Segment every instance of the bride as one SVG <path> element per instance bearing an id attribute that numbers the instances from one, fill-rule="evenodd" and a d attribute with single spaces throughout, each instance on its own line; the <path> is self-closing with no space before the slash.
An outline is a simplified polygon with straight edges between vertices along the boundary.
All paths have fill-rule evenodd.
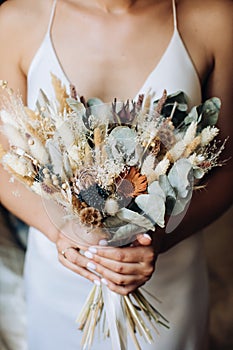
<path id="1" fill-rule="evenodd" d="M 133 99 L 152 88 L 158 98 L 165 87 L 171 93 L 181 89 L 188 95 L 190 107 L 209 97 L 218 96 L 222 101 L 222 109 L 219 124 L 222 140 L 232 134 L 232 124 L 230 119 L 231 103 L 231 36 L 230 32 L 232 3 L 228 1 L 208 0 L 204 1 L 178 0 L 37 0 L 10 0 L 0 8 L 0 79 L 6 80 L 13 89 L 19 90 L 29 107 L 34 109 L 39 89 L 43 89 L 48 96 L 52 98 L 51 72 L 57 76 L 69 90 L 70 83 L 75 85 L 78 93 L 87 97 L 97 97 L 108 103 L 115 97 L 121 100 Z M 28 345 L 30 350 L 71 349 L 80 349 L 81 333 L 77 331 L 74 321 L 88 293 L 91 283 L 105 283 L 111 291 L 125 295 L 143 285 L 152 294 L 163 300 L 160 310 L 170 321 L 171 327 L 169 331 L 163 329 L 155 344 L 142 344 L 144 350 L 200 350 L 205 348 L 208 322 L 208 286 L 201 230 L 224 212 L 232 202 L 232 161 L 221 169 L 213 172 L 205 191 L 195 192 L 189 209 L 181 224 L 172 232 L 168 234 L 159 229 L 153 236 L 140 235 L 134 247 L 96 249 L 82 255 L 74 244 L 62 235 L 45 210 L 41 199 L 18 183 L 10 181 L 10 176 L 1 167 L 0 178 L 0 200 L 6 208 L 30 226 L 25 268 L 25 283 L 28 324 Z M 92 349 L 96 350 L 111 347 L 109 340 L 104 341 L 97 336 Z M 229 158 L 232 141 L 230 137 L 223 157 Z M 1 134 L 1 143 L 7 148 L 7 142 Z M 129 340 L 128 349 L 135 349 Z M 93 268 L 98 274 L 92 273 Z"/>

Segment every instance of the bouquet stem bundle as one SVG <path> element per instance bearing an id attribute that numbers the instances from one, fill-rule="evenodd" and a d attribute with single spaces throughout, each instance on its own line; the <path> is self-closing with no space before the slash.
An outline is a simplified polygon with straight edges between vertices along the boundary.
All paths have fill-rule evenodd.
<path id="1" fill-rule="evenodd" d="M 79 325 L 79 329 L 83 331 L 81 345 L 83 350 L 91 349 L 97 325 L 102 325 L 103 333 L 106 336 L 111 336 L 111 324 L 115 324 L 117 325 L 119 339 L 118 343 L 120 344 L 119 350 L 127 350 L 127 335 L 126 328 L 129 333 L 135 345 L 135 349 L 140 350 L 142 349 L 136 336 L 138 333 L 144 340 L 144 341 L 150 344 L 154 342 L 154 338 L 152 330 L 159 336 L 159 332 L 156 325 L 161 325 L 169 329 L 169 322 L 144 296 L 140 289 L 125 296 L 115 295 L 121 303 L 117 305 L 120 305 L 124 319 L 117 322 L 112 318 L 112 322 L 110 324 L 106 323 L 106 314 L 110 311 L 105 308 L 105 304 L 103 294 L 102 286 L 94 286 L 92 289 L 76 321 Z M 113 300 L 114 293 L 106 289 L 105 293 L 109 293 L 111 300 Z M 115 350 L 117 344 L 116 339 L 111 338 Z"/>

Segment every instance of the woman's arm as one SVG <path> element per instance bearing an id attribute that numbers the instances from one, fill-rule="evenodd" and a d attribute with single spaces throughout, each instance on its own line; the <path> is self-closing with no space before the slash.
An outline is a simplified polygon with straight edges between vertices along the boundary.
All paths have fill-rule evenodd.
<path id="1" fill-rule="evenodd" d="M 31 39 L 31 35 L 36 38 L 37 33 L 32 33 L 35 26 L 37 16 L 41 8 L 37 9 L 35 3 L 31 4 L 31 0 L 14 0 L 1 6 L 0 13 L 0 45 L 1 49 L 0 64 L 0 80 L 4 80 L 8 81 L 8 85 L 16 91 L 20 92 L 25 103 L 26 103 L 27 85 L 27 81 L 23 63 L 27 52 L 30 54 L 29 44 Z M 69 247 L 76 247 L 73 242 L 63 236 L 60 231 L 58 223 L 53 221 L 47 213 L 43 200 L 39 196 L 27 189 L 22 184 L 17 181 L 12 182 L 9 173 L 3 169 L 2 165 L 0 165 L 0 200 L 3 206 L 30 226 L 33 226 L 43 233 L 49 239 L 56 244 L 58 251 L 58 258 L 62 264 L 76 273 L 78 273 L 92 281 L 98 280 L 97 276 L 86 269 L 88 259 L 84 256 L 80 254 L 74 249 L 69 249 L 69 253 L 71 260 L 74 254 L 77 264 L 66 259 L 62 253 Z M 0 143 L 7 149 L 9 144 L 0 132 Z M 62 227 L 63 233 L 70 228 Z M 2 88 L 0 93 L 3 94 Z"/>

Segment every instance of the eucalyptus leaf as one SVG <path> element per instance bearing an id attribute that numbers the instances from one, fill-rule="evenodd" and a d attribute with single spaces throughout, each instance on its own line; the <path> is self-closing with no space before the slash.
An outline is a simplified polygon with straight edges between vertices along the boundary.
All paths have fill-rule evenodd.
<path id="1" fill-rule="evenodd" d="M 110 228 L 116 228 L 121 226 L 125 224 L 125 221 L 124 221 L 115 215 L 116 216 L 108 216 L 104 221 L 104 226 Z"/>
<path id="2" fill-rule="evenodd" d="M 139 208 L 144 212 L 146 216 L 150 218 L 153 223 L 159 225 L 160 227 L 164 227 L 165 205 L 165 199 L 161 196 L 154 194 L 148 193 L 150 194 L 142 194 L 137 197 L 136 197 L 135 201 Z"/>
<path id="3" fill-rule="evenodd" d="M 193 122 L 197 122 L 199 118 L 199 117 L 196 107 L 193 107 L 186 117 L 185 117 L 184 121 L 186 125 L 188 125 L 192 123 Z"/>
<path id="4" fill-rule="evenodd" d="M 159 185 L 161 189 L 162 189 L 165 194 L 166 198 L 169 197 L 174 198 L 176 201 L 176 194 L 168 179 L 169 178 L 165 175 L 161 175 L 159 178 Z"/>
<path id="5" fill-rule="evenodd" d="M 221 102 L 219 98 L 215 97 L 214 97 L 207 100 L 202 104 L 196 107 L 193 107 L 189 113 L 184 120 L 186 125 L 188 125 L 192 122 L 198 122 L 198 132 L 199 132 L 207 126 L 212 126 L 216 124 L 217 122 L 221 106 Z"/>
<path id="6" fill-rule="evenodd" d="M 63 177 L 63 157 L 60 149 L 57 143 L 52 139 L 48 139 L 46 142 L 46 147 L 48 151 L 50 158 L 50 162 L 53 166 L 53 171 L 55 174 L 59 174 L 59 176 Z"/>
<path id="7" fill-rule="evenodd" d="M 181 158 L 175 163 L 169 172 L 168 177 L 168 179 L 171 185 L 175 190 L 177 194 L 178 197 L 185 198 L 188 194 L 191 187 L 192 189 L 193 179 L 192 165 L 187 159 Z"/>
<path id="8" fill-rule="evenodd" d="M 153 181 L 148 187 L 148 193 L 158 196 L 159 196 L 165 200 L 166 196 L 165 192 L 163 190 L 160 186 L 159 181 L 155 180 L 157 181 Z"/>
<path id="9" fill-rule="evenodd" d="M 136 225 L 137 224 L 130 223 L 125 224 L 127 225 L 122 226 L 115 232 L 110 240 L 108 240 L 108 245 L 118 245 L 116 246 L 125 245 L 130 243 L 134 240 L 135 240 L 137 234 L 147 232 L 147 229 Z"/>
<path id="10" fill-rule="evenodd" d="M 83 116 L 85 113 L 85 107 L 82 103 L 77 100 L 73 98 L 67 98 L 66 101 L 70 108 L 80 116 Z"/>
<path id="11" fill-rule="evenodd" d="M 198 112 L 203 116 L 199 125 L 199 129 L 201 130 L 207 126 L 212 126 L 216 124 L 218 119 L 219 114 L 221 105 L 221 102 L 219 98 L 216 97 L 206 100 L 202 105 L 198 107 Z"/>
<path id="12" fill-rule="evenodd" d="M 101 99 L 94 97 L 93 98 L 89 98 L 87 102 L 88 107 L 99 105 L 104 103 L 103 102 Z"/>
<path id="13" fill-rule="evenodd" d="M 165 118 L 170 117 L 172 110 L 174 106 L 174 103 L 178 103 L 177 104 L 175 111 L 173 115 L 172 121 L 175 127 L 179 126 L 184 120 L 185 116 L 186 118 L 188 108 L 187 97 L 183 91 L 178 91 L 174 93 L 169 95 L 168 95 L 165 103 L 162 109 L 161 113 Z M 157 102 L 159 101 L 155 101 L 155 105 Z"/>
<path id="14" fill-rule="evenodd" d="M 117 217 L 122 220 L 126 222 L 132 223 L 144 228 L 147 230 L 154 230 L 154 226 L 151 221 L 144 216 L 136 212 L 130 210 L 126 208 L 121 208 L 116 214 Z"/>
<path id="15" fill-rule="evenodd" d="M 115 128 L 114 128 L 112 132 L 110 134 L 108 140 L 107 146 L 108 150 L 112 153 L 113 158 L 120 158 L 124 157 L 126 159 L 130 159 L 135 153 L 135 149 L 137 142 L 137 137 L 136 132 L 128 127 L 124 126 L 119 126 Z"/>
<path id="16" fill-rule="evenodd" d="M 203 169 L 199 168 L 195 168 L 193 171 L 193 174 L 196 179 L 200 179 L 205 175 L 205 171 Z"/>

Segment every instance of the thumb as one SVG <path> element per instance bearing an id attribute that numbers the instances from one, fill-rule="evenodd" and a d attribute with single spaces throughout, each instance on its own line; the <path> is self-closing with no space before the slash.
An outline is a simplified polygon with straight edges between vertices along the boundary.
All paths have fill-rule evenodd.
<path id="1" fill-rule="evenodd" d="M 139 245 L 148 246 L 152 243 L 152 239 L 149 234 L 145 233 L 143 234 L 138 234 L 136 240 L 137 243 L 139 243 Z"/>

